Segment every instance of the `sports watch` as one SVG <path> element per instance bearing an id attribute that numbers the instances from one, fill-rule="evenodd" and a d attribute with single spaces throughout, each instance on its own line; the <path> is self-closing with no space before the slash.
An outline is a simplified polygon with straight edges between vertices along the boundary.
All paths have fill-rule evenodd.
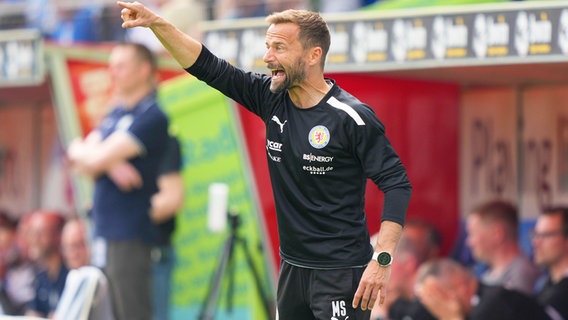
<path id="1" fill-rule="evenodd" d="M 383 267 L 387 267 L 391 265 L 393 260 L 392 255 L 389 253 L 385 251 L 380 251 L 382 252 L 374 252 L 372 258 L 372 259 L 377 261 L 379 265 Z"/>

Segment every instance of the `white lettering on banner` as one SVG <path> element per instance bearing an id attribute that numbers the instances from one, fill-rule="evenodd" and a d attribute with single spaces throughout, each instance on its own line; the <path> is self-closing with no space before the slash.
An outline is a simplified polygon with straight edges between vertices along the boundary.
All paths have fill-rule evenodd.
<path id="1" fill-rule="evenodd" d="M 467 53 L 468 28 L 465 26 L 463 17 L 445 18 L 441 16 L 437 16 L 434 20 L 432 25 L 431 46 L 432 53 L 436 59 L 442 59 L 448 57 L 464 57 Z"/>
<path id="2" fill-rule="evenodd" d="M 352 54 L 355 63 L 361 64 L 369 61 L 386 60 L 386 54 L 388 46 L 388 33 L 383 24 L 378 22 L 361 22 L 359 21 L 354 23 L 352 32 L 353 40 L 352 39 L 353 45 L 351 46 Z"/>
<path id="3" fill-rule="evenodd" d="M 476 56 L 482 58 L 486 56 L 504 56 L 508 54 L 509 36 L 510 27 L 506 20 L 504 15 L 500 14 L 496 16 L 481 14 L 475 16 L 474 25 L 474 33 L 473 35 L 472 46 Z"/>
<path id="4" fill-rule="evenodd" d="M 487 16 L 487 37 L 489 46 L 504 46 L 508 45 L 509 41 L 509 31 L 510 27 L 508 23 L 505 21 L 503 16 L 498 16 L 496 20 L 493 16 Z"/>
<path id="5" fill-rule="evenodd" d="M 446 18 L 445 20 L 447 41 L 448 47 L 467 47 L 468 32 L 468 28 L 463 23 L 463 19 L 461 24 L 454 24 L 452 18 Z"/>
<path id="6" fill-rule="evenodd" d="M 425 56 L 425 50 L 427 46 L 427 31 L 423 24 L 422 19 L 418 18 L 410 20 L 396 19 L 393 24 L 392 29 L 393 34 L 392 41 L 392 54 L 396 61 L 403 61 L 407 59 L 423 59 Z"/>
<path id="7" fill-rule="evenodd" d="M 344 28 L 340 25 L 330 29 L 330 35 L 333 40 L 333 46 L 330 45 L 329 54 L 345 54 L 349 49 L 349 35 Z"/>
<path id="8" fill-rule="evenodd" d="M 537 15 L 533 13 L 529 15 L 529 39 L 532 44 L 543 43 L 550 43 L 552 40 L 552 28 L 551 21 L 547 19 L 546 14 L 541 14 L 542 20 L 537 19 Z"/>
<path id="9" fill-rule="evenodd" d="M 519 56 L 526 56 L 529 51 L 529 29 L 528 16 L 526 12 L 522 11 L 517 14 L 515 26 L 515 39 L 514 37 L 515 44 L 515 48 Z"/>
<path id="10" fill-rule="evenodd" d="M 347 28 L 345 24 L 339 23 L 332 26 L 330 25 L 329 29 L 331 37 L 333 40 L 333 45 L 329 48 L 328 58 L 327 58 L 330 63 L 336 63 L 340 64 L 345 63 L 349 61 L 350 35 Z"/>
<path id="11" fill-rule="evenodd" d="M 407 36 L 407 40 L 409 45 L 408 48 L 409 50 L 416 49 L 422 50 L 426 48 L 427 42 L 427 32 L 418 18 L 416 21 L 407 21 L 406 26 L 408 31 Z"/>
<path id="12" fill-rule="evenodd" d="M 558 44 L 563 54 L 567 54 L 568 52 L 568 10 L 564 9 L 560 15 L 558 29 Z"/>

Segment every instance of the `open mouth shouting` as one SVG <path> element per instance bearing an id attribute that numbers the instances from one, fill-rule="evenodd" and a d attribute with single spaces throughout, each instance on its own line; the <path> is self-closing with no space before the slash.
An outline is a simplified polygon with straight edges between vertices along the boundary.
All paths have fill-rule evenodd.
<path id="1" fill-rule="evenodd" d="M 283 91 L 285 88 L 287 76 L 285 71 L 282 67 L 278 66 L 270 66 L 271 65 L 268 66 L 271 71 L 272 78 L 271 81 L 271 91 L 275 93 L 278 92 Z"/>
<path id="2" fill-rule="evenodd" d="M 273 81 L 276 80 L 278 80 L 286 77 L 286 74 L 283 68 L 279 67 L 275 67 L 277 68 L 270 68 L 271 70 L 272 77 Z"/>

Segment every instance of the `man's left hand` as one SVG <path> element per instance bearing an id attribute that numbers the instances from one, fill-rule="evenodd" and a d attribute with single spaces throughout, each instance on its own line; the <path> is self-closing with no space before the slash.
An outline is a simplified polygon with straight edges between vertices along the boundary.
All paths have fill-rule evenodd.
<path id="1" fill-rule="evenodd" d="M 390 276 L 391 266 L 385 267 L 379 266 L 378 262 L 374 261 L 371 261 L 366 268 L 355 294 L 353 301 L 353 308 L 357 308 L 360 306 L 362 310 L 372 309 L 378 297 L 379 300 L 379 305 L 383 305 L 386 299 L 386 290 Z"/>

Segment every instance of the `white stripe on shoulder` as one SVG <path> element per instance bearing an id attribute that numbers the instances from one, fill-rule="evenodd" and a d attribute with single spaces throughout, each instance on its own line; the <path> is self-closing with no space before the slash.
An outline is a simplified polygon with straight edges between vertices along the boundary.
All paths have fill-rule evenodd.
<path id="1" fill-rule="evenodd" d="M 331 97 L 327 102 L 327 103 L 336 108 L 345 111 L 357 124 L 357 125 L 361 126 L 365 125 L 365 123 L 358 113 L 350 106 L 342 102 L 341 102 L 334 97 Z"/>

